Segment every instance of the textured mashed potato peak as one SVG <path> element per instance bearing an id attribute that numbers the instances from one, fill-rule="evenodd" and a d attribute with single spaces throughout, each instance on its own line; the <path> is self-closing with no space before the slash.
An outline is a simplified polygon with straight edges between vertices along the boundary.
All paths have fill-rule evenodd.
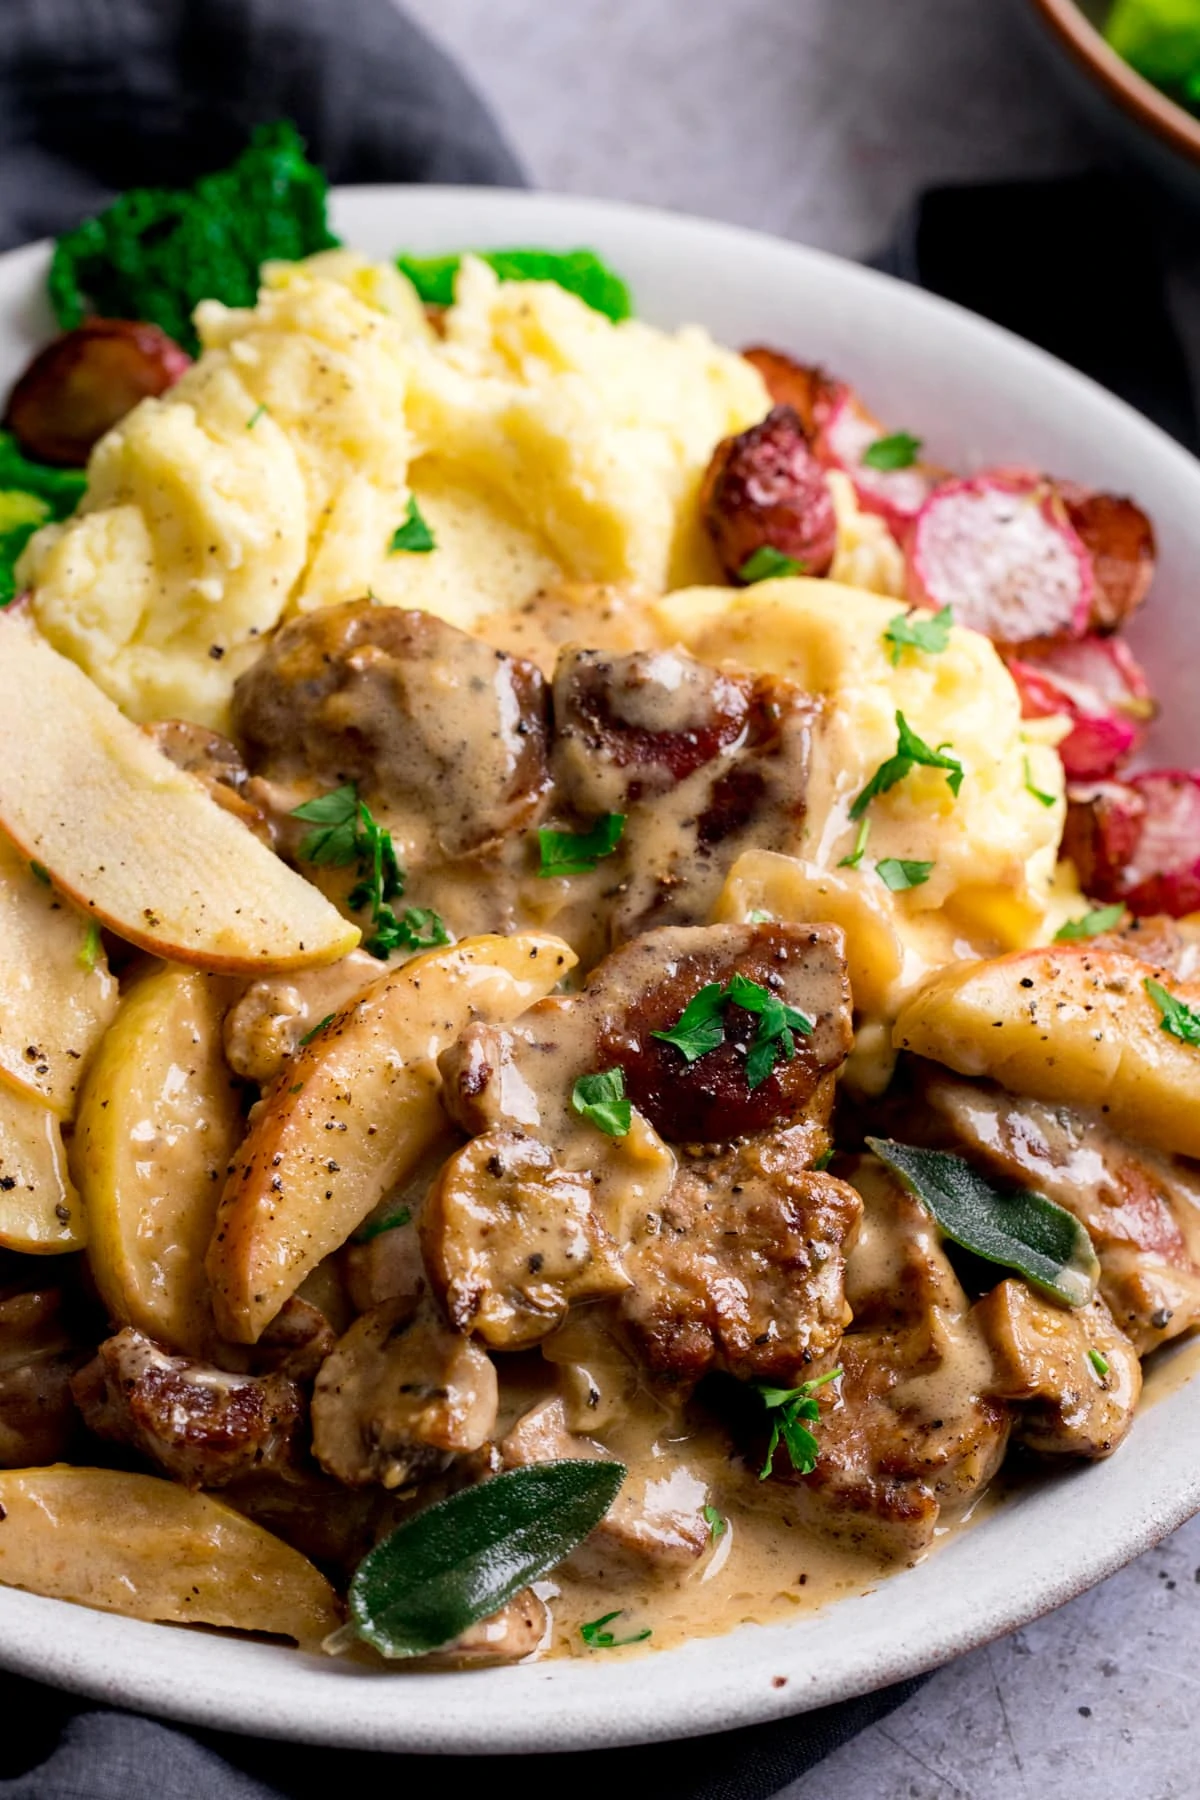
<path id="1" fill-rule="evenodd" d="M 700 588 L 671 595 L 655 608 L 659 627 L 704 660 L 732 662 L 786 675 L 826 699 L 799 855 L 814 871 L 837 872 L 839 881 L 867 893 L 873 910 L 891 916 L 906 943 L 931 965 L 965 954 L 987 954 L 1039 941 L 1046 927 L 1064 806 L 1062 766 L 1052 749 L 1025 741 L 1016 687 L 989 640 L 970 630 L 953 628 L 947 650 L 935 655 L 905 651 L 894 666 L 883 633 L 898 611 L 897 601 L 825 581 L 797 579 L 761 583 L 734 596 L 727 589 Z M 897 710 L 926 744 L 947 747 L 966 772 L 957 798 L 940 769 L 919 766 L 868 807 L 869 837 L 857 870 L 838 867 L 855 849 L 859 828 L 849 811 L 859 793 L 897 748 Z M 893 894 L 879 877 L 876 864 L 887 859 L 933 864 L 926 881 Z M 1030 789 L 1055 796 L 1047 806 Z"/>
<path id="2" fill-rule="evenodd" d="M 234 678 L 255 657 L 258 640 L 286 615 L 370 593 L 382 603 L 424 607 L 468 628 L 489 611 L 508 610 L 559 579 L 640 584 L 655 592 L 713 577 L 694 499 L 716 440 L 760 418 L 769 403 L 758 372 L 694 328 L 668 335 L 635 320 L 614 325 L 553 284 L 503 284 L 477 259 L 465 258 L 455 305 L 435 332 L 409 283 L 393 268 L 338 250 L 296 265 L 270 265 L 256 307 L 237 310 L 206 301 L 196 314 L 204 355 L 167 396 L 141 404 L 96 447 L 81 512 L 31 539 L 21 567 L 42 631 L 137 719 L 177 716 L 223 726 Z M 390 542 L 414 495 L 438 544 L 432 554 L 390 553 Z"/>

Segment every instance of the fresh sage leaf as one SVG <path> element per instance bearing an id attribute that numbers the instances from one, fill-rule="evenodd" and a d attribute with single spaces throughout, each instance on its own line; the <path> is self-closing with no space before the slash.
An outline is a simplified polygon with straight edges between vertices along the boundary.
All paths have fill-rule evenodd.
<path id="1" fill-rule="evenodd" d="M 961 1157 L 946 1152 L 903 1145 L 892 1140 L 867 1137 L 869 1147 L 929 1211 L 946 1237 L 980 1257 L 1022 1275 L 1032 1286 L 1073 1309 L 1088 1305 L 1095 1295 L 1099 1273 L 1098 1259 L 1086 1228 L 1075 1216 L 1034 1190 L 996 1187 Z"/>
<path id="2" fill-rule="evenodd" d="M 353 1576 L 348 1595 L 350 1623 L 356 1633 L 389 1660 L 422 1656 L 455 1640 L 471 1625 L 501 1609 L 521 1589 L 551 1571 L 596 1527 L 614 1501 L 628 1472 L 620 1462 L 601 1460 L 563 1460 L 519 1468 L 458 1492 L 418 1513 L 368 1553 Z"/>

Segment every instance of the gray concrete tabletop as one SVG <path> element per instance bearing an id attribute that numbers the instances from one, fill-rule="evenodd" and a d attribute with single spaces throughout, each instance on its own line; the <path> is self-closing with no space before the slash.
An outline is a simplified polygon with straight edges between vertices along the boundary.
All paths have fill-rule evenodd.
<path id="1" fill-rule="evenodd" d="M 1021 16 L 1021 0 L 405 0 L 409 10 L 456 55 L 492 103 L 537 186 L 554 190 L 657 204 L 748 225 L 861 259 L 886 243 L 915 191 L 929 183 L 1055 174 L 1093 167 L 1107 159 L 1107 149 L 1067 99 Z M 786 1790 L 788 1800 L 1035 1800 L 1049 1793 L 1092 1800 L 1189 1800 L 1200 1793 L 1200 1519 L 1105 1583 L 1050 1616 L 941 1670 L 914 1698 Z M 1200 368 L 1200 258 L 1181 258 L 1171 280 L 1177 313 L 1196 368 Z M 1081 1515 L 1080 1531 L 1100 1530 L 1103 1522 Z"/>

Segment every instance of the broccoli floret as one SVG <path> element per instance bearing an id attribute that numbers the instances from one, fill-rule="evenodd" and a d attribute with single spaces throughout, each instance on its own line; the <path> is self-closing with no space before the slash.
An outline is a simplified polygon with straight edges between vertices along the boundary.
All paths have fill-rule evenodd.
<path id="1" fill-rule="evenodd" d="M 232 305 L 254 304 L 261 265 L 270 259 L 295 260 L 338 244 L 326 222 L 327 184 L 323 175 L 305 156 L 303 142 L 289 122 L 258 127 L 247 149 L 230 167 L 203 177 L 189 190 L 140 189 L 127 192 L 108 209 L 57 240 L 49 277 L 49 298 L 62 328 L 75 328 L 87 314 L 152 321 L 193 354 L 199 348 L 191 320 L 197 302 L 211 297 Z"/>
<path id="2" fill-rule="evenodd" d="M 28 540 L 42 524 L 67 518 L 75 509 L 86 485 L 86 476 L 80 471 L 57 469 L 25 459 L 11 433 L 0 431 L 0 607 L 8 605 L 16 594 L 15 565 Z"/>
<path id="3" fill-rule="evenodd" d="M 501 281 L 551 281 L 577 296 L 593 309 L 617 323 L 631 316 L 633 310 L 630 292 L 621 278 L 592 251 L 584 249 L 562 253 L 539 249 L 513 249 L 475 252 L 490 265 Z M 425 304 L 447 306 L 453 303 L 455 283 L 462 254 L 423 258 L 402 254 L 395 259 L 401 272 L 411 281 Z"/>

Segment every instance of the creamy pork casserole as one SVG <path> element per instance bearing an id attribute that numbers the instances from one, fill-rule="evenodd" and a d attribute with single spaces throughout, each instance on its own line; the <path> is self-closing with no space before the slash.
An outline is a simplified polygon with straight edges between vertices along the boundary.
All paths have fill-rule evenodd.
<path id="1" fill-rule="evenodd" d="M 0 777 L 5 960 L 0 995 L 0 1581 L 149 1618 L 215 1623 L 358 1652 L 467 1664 L 663 1644 L 826 1599 L 917 1559 L 974 1508 L 1001 1467 L 1111 1455 L 1132 1427 L 1146 1354 L 1193 1327 L 1200 1309 L 1196 777 L 1121 773 L 1154 707 L 1119 630 L 1150 584 L 1154 537 L 1136 505 L 1030 469 L 955 478 L 874 419 L 848 385 L 774 352 L 733 353 L 604 317 L 550 282 L 505 282 L 468 260 L 453 307 L 425 309 L 400 275 L 339 253 L 270 272 L 256 308 L 200 307 L 200 359 L 179 352 L 103 423 L 79 509 L 36 532 L 16 569 L 26 595 L 0 624 L 0 703 L 23 744 Z M 20 385 L 9 413 L 29 465 L 62 463 L 63 349 Z M 69 343 L 74 380 L 93 352 L 86 323 Z"/>

